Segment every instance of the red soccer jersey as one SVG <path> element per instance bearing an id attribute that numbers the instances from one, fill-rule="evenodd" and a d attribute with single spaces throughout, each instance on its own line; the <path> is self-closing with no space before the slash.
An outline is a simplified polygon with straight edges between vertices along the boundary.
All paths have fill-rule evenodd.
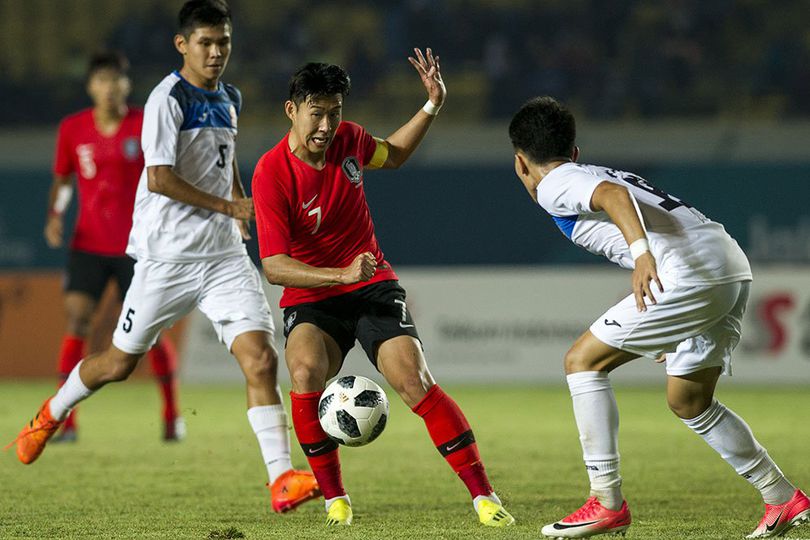
<path id="1" fill-rule="evenodd" d="M 130 109 L 115 134 L 108 136 L 101 134 L 96 127 L 91 109 L 87 109 L 64 118 L 59 127 L 54 168 L 55 175 L 67 176 L 76 172 L 78 189 L 78 215 L 71 243 L 71 249 L 107 256 L 124 256 L 132 223 L 132 215 L 137 187 L 144 164 L 140 142 L 143 114 L 141 109 Z"/>
<path id="2" fill-rule="evenodd" d="M 370 164 L 378 143 L 359 125 L 349 122 L 342 122 L 337 129 L 333 142 L 326 152 L 326 164 L 322 170 L 317 170 L 293 155 L 289 148 L 288 134 L 259 160 L 254 173 L 252 185 L 261 259 L 282 253 L 313 267 L 346 267 L 360 254 L 367 251 L 373 253 L 378 263 L 377 271 L 370 281 L 349 285 L 315 288 L 285 288 L 280 303 L 281 307 L 316 301 L 349 292 L 380 281 L 397 279 L 395 272 L 385 260 L 375 235 L 373 224 L 363 189 L 363 167 Z"/>

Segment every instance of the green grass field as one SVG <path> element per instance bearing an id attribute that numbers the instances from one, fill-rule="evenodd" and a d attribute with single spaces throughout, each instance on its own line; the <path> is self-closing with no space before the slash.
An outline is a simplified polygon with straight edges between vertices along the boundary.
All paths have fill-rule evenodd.
<path id="1" fill-rule="evenodd" d="M 264 484 L 266 479 L 258 448 L 245 416 L 243 392 L 239 388 L 187 386 L 181 389 L 182 407 L 190 435 L 180 444 L 161 443 L 157 392 L 149 383 L 133 382 L 109 386 L 80 407 L 81 440 L 75 445 L 52 445 L 33 466 L 21 466 L 11 450 L 0 456 L 0 538 L 183 538 L 386 539 L 539 538 L 539 527 L 578 508 L 588 491 L 567 390 L 553 387 L 447 387 L 472 422 L 491 480 L 518 523 L 505 531 L 479 527 L 465 489 L 432 446 L 420 419 L 395 400 L 386 433 L 369 447 L 342 450 L 344 480 L 353 502 L 355 521 L 351 528 L 325 529 L 322 503 L 313 502 L 286 516 L 272 514 Z M 741 538 L 753 529 L 763 512 L 758 494 L 666 409 L 662 388 L 617 388 L 620 411 L 624 487 L 634 518 L 628 539 Z M 810 488 L 809 428 L 810 394 L 807 388 L 771 389 L 720 387 L 719 398 L 749 421 L 759 439 L 795 484 Z M 0 383 L 0 435 L 9 442 L 52 388 L 52 383 Z M 810 526 L 793 530 L 791 538 L 810 538 Z M 294 442 L 294 463 L 304 465 L 303 454 Z"/>

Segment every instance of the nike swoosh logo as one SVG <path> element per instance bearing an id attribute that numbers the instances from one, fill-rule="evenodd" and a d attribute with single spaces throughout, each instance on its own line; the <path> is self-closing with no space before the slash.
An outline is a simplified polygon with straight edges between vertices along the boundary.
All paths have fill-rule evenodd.
<path id="1" fill-rule="evenodd" d="M 783 509 L 771 524 L 766 524 L 766 531 L 770 532 L 771 531 L 776 527 L 784 511 L 784 509 Z"/>
<path id="2" fill-rule="evenodd" d="M 308 449 L 308 453 L 313 454 L 314 454 L 322 450 L 328 446 L 329 445 L 323 445 L 319 447 L 314 449 L 311 449 L 313 448 Z"/>
<path id="3" fill-rule="evenodd" d="M 316 194 L 310 201 L 306 203 L 302 203 L 302 208 L 305 210 L 312 204 L 317 197 L 318 195 Z"/>
<path id="4" fill-rule="evenodd" d="M 452 445 L 448 445 L 446 448 L 446 451 L 449 452 L 451 451 L 460 445 L 460 444 L 465 441 L 463 440 Z"/>
<path id="5" fill-rule="evenodd" d="M 563 530 L 573 528 L 586 526 L 598 523 L 603 520 L 596 520 L 591 522 L 585 522 L 573 524 L 564 524 L 558 522 L 553 524 L 553 528 L 557 530 Z"/>
<path id="6" fill-rule="evenodd" d="M 608 321 L 608 319 L 604 319 L 604 324 L 607 326 L 614 326 L 621 327 L 621 326 L 616 320 Z"/>
<path id="7" fill-rule="evenodd" d="M 412 328 L 415 326 L 412 324 L 407 324 L 400 322 L 399 324 L 401 328 L 405 329 L 406 328 Z M 448 447 L 448 451 L 452 449 Z"/>

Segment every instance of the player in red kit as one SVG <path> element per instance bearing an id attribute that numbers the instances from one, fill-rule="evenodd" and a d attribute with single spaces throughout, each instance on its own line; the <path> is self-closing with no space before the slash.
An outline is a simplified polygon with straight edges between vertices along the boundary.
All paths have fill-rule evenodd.
<path id="1" fill-rule="evenodd" d="M 68 327 L 62 342 L 58 365 L 61 385 L 78 362 L 86 355 L 85 344 L 92 318 L 104 290 L 111 279 L 115 279 L 122 301 L 132 279 L 134 262 L 125 252 L 132 223 L 132 215 L 138 181 L 144 164 L 140 141 L 143 117 L 143 110 L 128 107 L 126 102 L 130 89 L 127 60 L 119 53 L 105 52 L 91 57 L 87 77 L 87 89 L 94 106 L 66 117 L 59 126 L 54 169 L 54 178 L 48 205 L 48 216 L 44 234 L 49 247 L 60 248 L 63 241 L 63 215 L 72 195 L 74 174 L 78 185 L 78 216 L 70 245 L 64 301 Z M 176 355 L 170 341 L 162 338 L 149 352 L 150 363 L 160 387 L 163 400 L 164 440 L 179 440 L 185 433 L 184 421 L 178 414 L 175 373 Z M 57 440 L 75 441 L 77 432 L 75 408 L 66 419 Z"/>
<path id="2" fill-rule="evenodd" d="M 490 486 L 471 428 L 459 407 L 436 383 L 426 365 L 416 327 L 407 308 L 405 291 L 399 286 L 395 272 L 380 250 L 364 193 L 364 169 L 396 168 L 405 163 L 427 132 L 446 96 L 438 59 L 428 48 L 424 56 L 419 49 L 410 61 L 420 75 L 430 100 L 405 124 L 385 140 L 374 138 L 357 124 L 342 121 L 342 105 L 351 85 L 347 73 L 337 65 L 308 63 L 293 76 L 285 111 L 292 123 L 290 133 L 260 159 L 253 176 L 253 193 L 262 266 L 269 282 L 285 287 L 280 303 L 284 309 L 285 355 L 292 382 L 292 414 L 295 431 L 325 498 L 328 525 L 350 525 L 352 520 L 351 502 L 343 486 L 337 446 L 323 431 L 318 420 L 318 403 L 327 380 L 338 373 L 346 355 L 358 339 L 371 362 L 413 411 L 424 419 L 432 441 L 469 490 L 481 523 L 490 526 L 510 526 L 514 521 Z"/>

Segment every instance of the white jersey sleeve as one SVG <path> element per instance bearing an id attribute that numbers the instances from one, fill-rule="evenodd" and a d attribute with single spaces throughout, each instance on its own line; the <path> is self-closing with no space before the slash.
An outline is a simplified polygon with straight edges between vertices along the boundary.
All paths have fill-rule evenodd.
<path id="1" fill-rule="evenodd" d="M 183 122 L 183 112 L 177 100 L 172 96 L 164 92 L 152 92 L 145 106 L 141 140 L 144 157 L 145 166 L 175 165 L 178 139 L 180 128 Z"/>
<path id="2" fill-rule="evenodd" d="M 558 175 L 550 175 L 541 182 L 543 190 L 538 187 L 538 202 L 555 220 L 558 224 L 576 221 L 579 215 L 591 213 L 591 199 L 596 188 L 603 180 L 593 176 L 575 174 L 575 171 L 563 171 Z"/>
<path id="3" fill-rule="evenodd" d="M 590 165 L 580 165 L 571 163 L 557 167 L 544 177 L 537 187 L 537 201 L 552 217 L 562 233 L 576 244 L 625 268 L 632 269 L 634 265 L 627 243 L 619 229 L 604 211 L 594 212 L 589 205 L 596 186 L 606 181 L 625 187 L 636 199 L 646 229 L 651 251 L 659 265 L 659 275 L 681 285 L 709 285 L 752 279 L 750 267 L 746 257 L 736 242 L 719 223 L 713 222 L 696 209 L 683 201 L 657 188 L 639 176 L 628 172 Z"/>

